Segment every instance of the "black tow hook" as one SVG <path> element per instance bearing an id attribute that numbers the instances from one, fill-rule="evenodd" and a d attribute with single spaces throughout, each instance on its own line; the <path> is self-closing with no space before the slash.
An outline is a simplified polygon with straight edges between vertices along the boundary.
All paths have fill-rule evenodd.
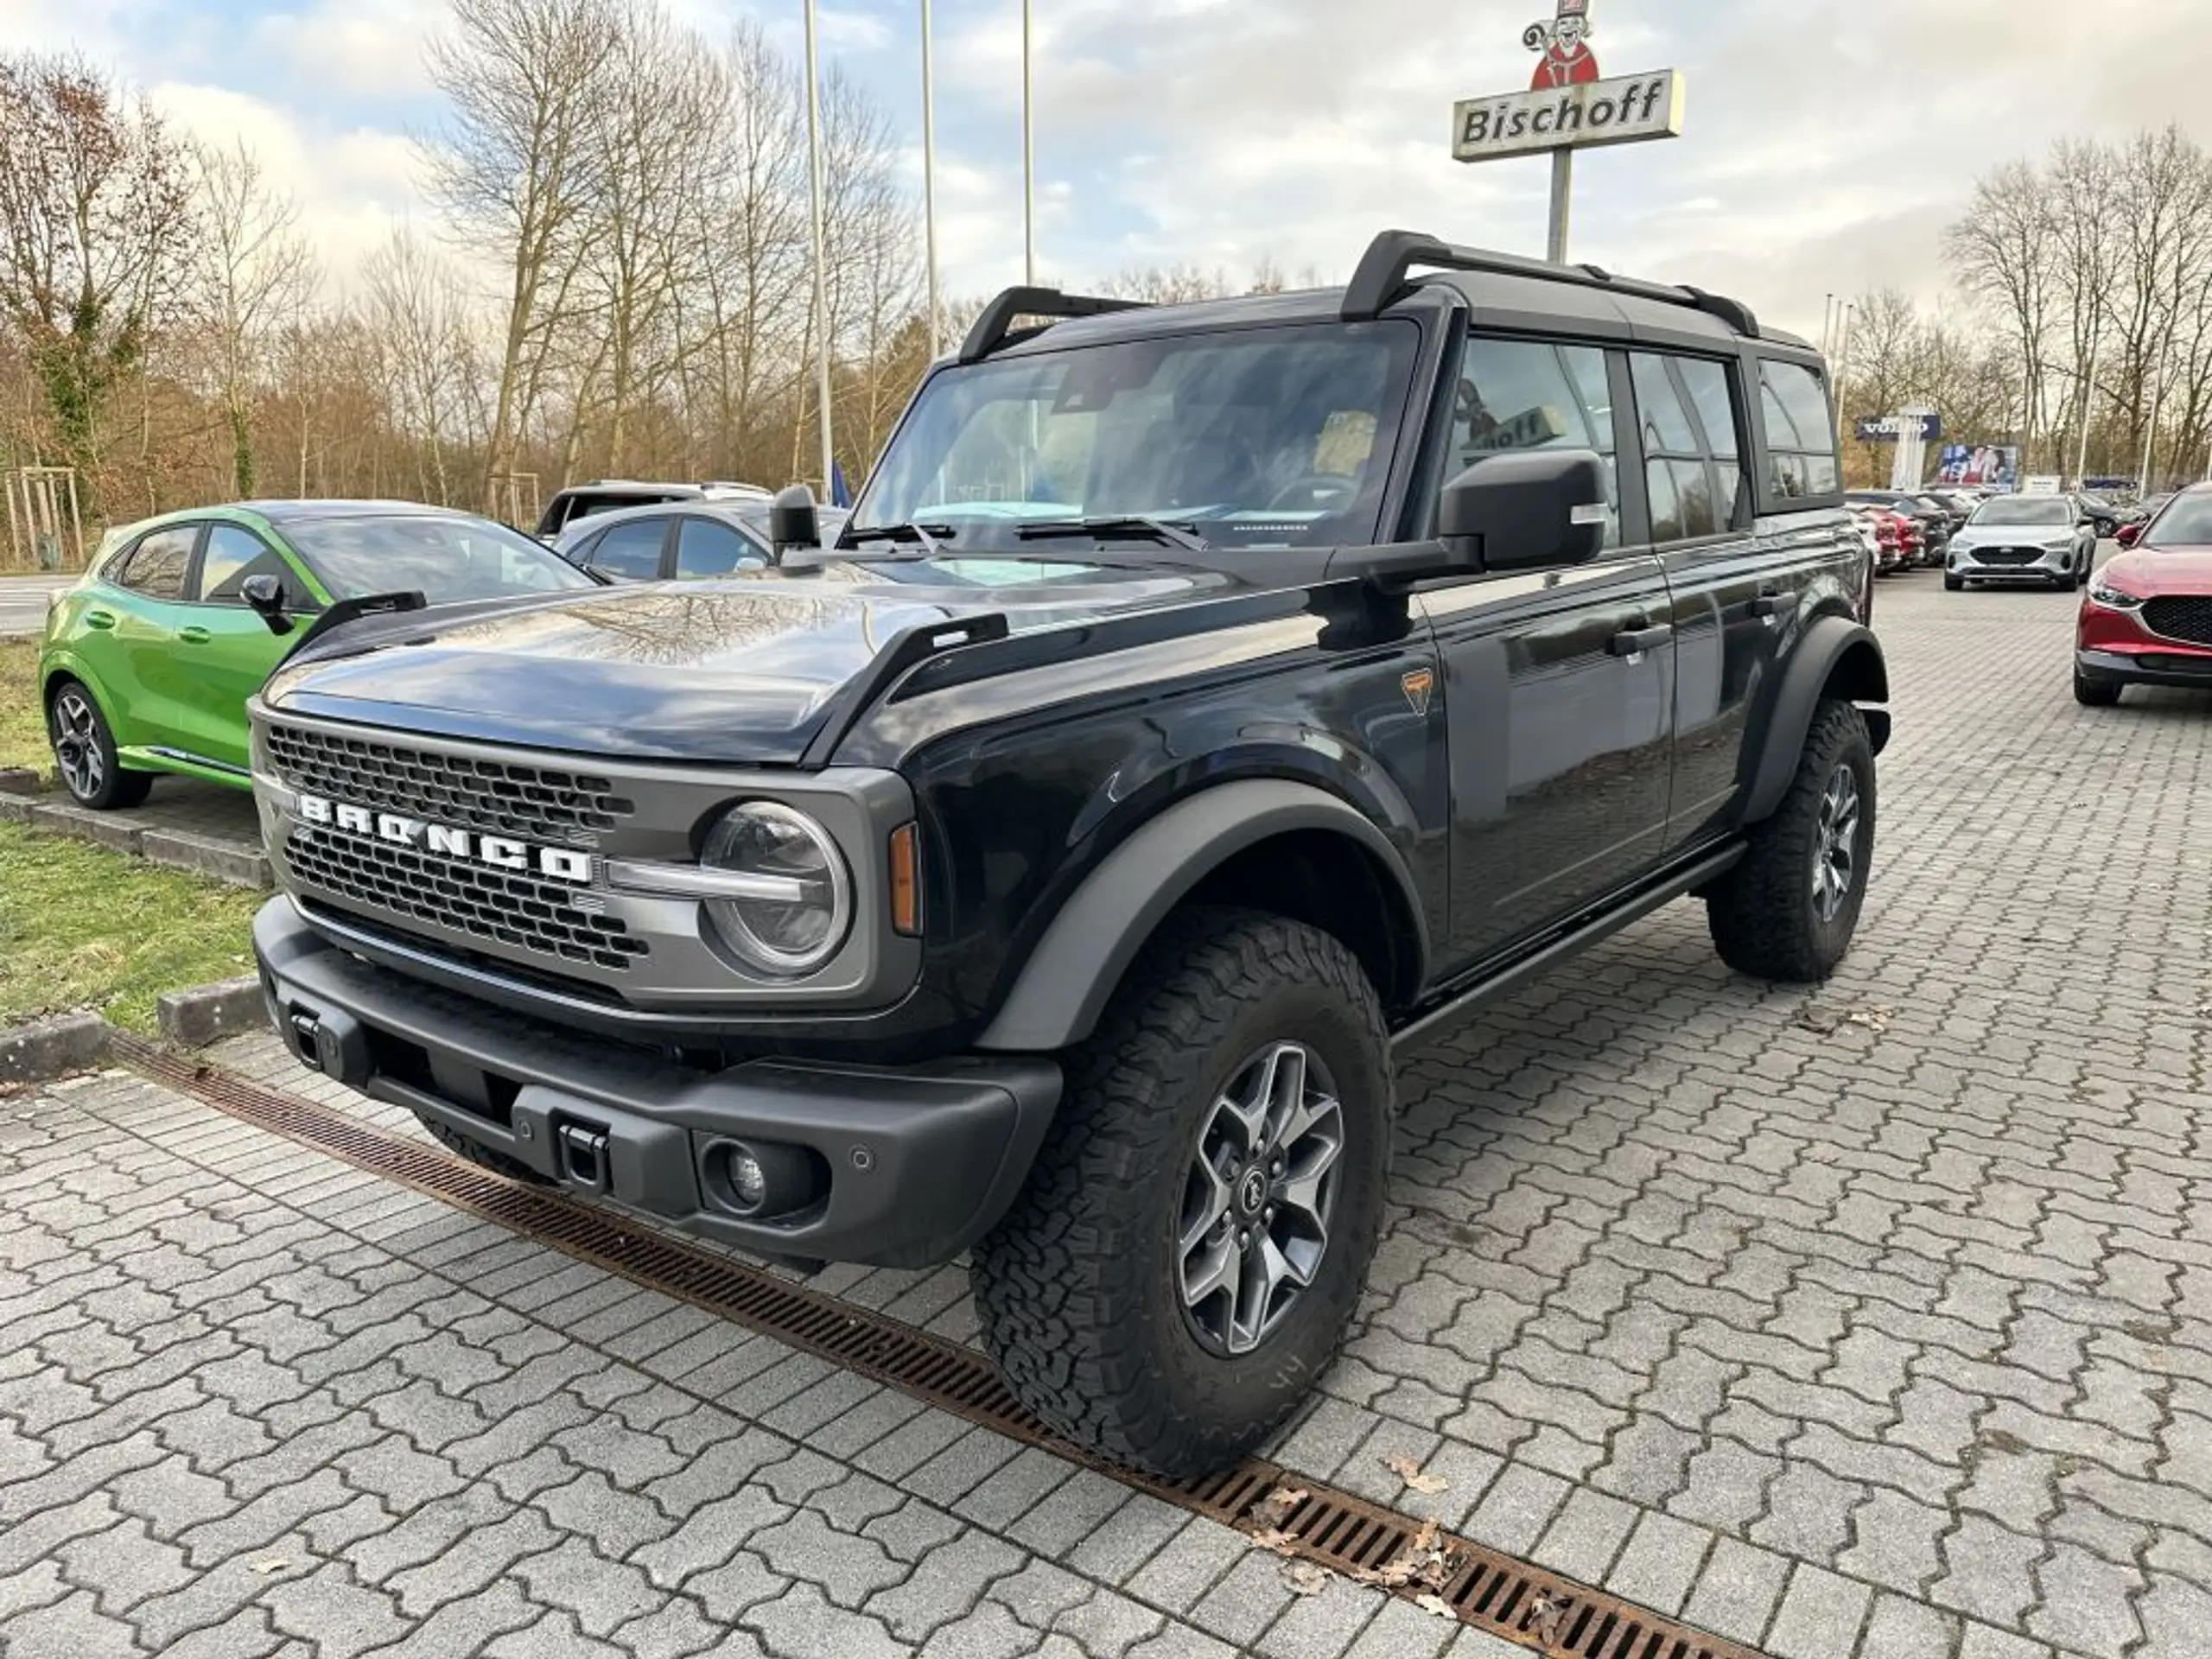
<path id="1" fill-rule="evenodd" d="M 573 1123 L 562 1123 L 557 1129 L 562 1172 L 569 1183 L 603 1193 L 609 1187 L 608 1138 L 607 1132 Z"/>

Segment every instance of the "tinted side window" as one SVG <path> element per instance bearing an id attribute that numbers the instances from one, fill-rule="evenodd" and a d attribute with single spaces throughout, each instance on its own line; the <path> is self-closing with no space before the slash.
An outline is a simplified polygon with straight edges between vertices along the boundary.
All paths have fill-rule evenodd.
<path id="1" fill-rule="evenodd" d="M 1669 372 L 1668 359 L 1647 353 L 1635 353 L 1630 358 L 1649 505 L 1651 540 L 1657 544 L 1711 535 L 1726 527 L 1705 449 Z"/>
<path id="2" fill-rule="evenodd" d="M 1675 360 L 1675 367 L 1688 397 L 1713 462 L 1723 530 L 1740 523 L 1739 512 L 1745 492 L 1739 420 L 1727 367 L 1716 360 L 1686 357 Z"/>
<path id="3" fill-rule="evenodd" d="M 1618 495 L 1611 403 L 1605 353 L 1595 346 L 1472 337 L 1467 343 L 1454 411 L 1452 445 L 1446 472 L 1447 480 L 1489 454 L 1552 446 L 1595 449 L 1605 461 L 1608 506 L 1605 545 L 1619 543 Z"/>
<path id="4" fill-rule="evenodd" d="M 735 529 L 713 519 L 687 517 L 680 521 L 676 574 L 677 579 L 701 579 L 728 575 L 744 565 L 762 566 L 767 562 L 760 550 Z"/>
<path id="5" fill-rule="evenodd" d="M 202 554 L 197 595 L 203 602 L 243 604 L 242 585 L 248 577 L 264 574 L 276 576 L 283 586 L 287 610 L 300 611 L 314 608 L 296 575 L 284 559 L 251 532 L 234 524 L 212 524 Z"/>
<path id="6" fill-rule="evenodd" d="M 1761 363 L 1761 408 L 1773 470 L 1772 486 L 1777 495 L 1787 499 L 1834 493 L 1840 487 L 1834 426 L 1826 389 L 1819 375 L 1802 365 L 1764 359 Z"/>
<path id="7" fill-rule="evenodd" d="M 590 555 L 590 568 L 616 577 L 639 581 L 658 580 L 667 520 L 657 518 L 624 523 L 609 528 L 601 537 Z"/>
<path id="8" fill-rule="evenodd" d="M 187 571 L 199 529 L 193 524 L 156 530 L 142 538 L 115 579 L 119 585 L 156 601 L 181 601 L 185 596 Z"/>

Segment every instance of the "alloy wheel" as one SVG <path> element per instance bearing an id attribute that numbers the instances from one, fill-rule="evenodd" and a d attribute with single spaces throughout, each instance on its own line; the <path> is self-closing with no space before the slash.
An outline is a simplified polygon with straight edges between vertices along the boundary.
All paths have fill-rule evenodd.
<path id="1" fill-rule="evenodd" d="M 1326 1253 L 1344 1136 L 1344 1111 L 1319 1057 L 1300 1043 L 1278 1041 L 1254 1054 L 1239 1067 L 1206 1115 L 1186 1178 L 1176 1239 L 1181 1295 L 1186 1319 L 1203 1346 L 1218 1355 L 1238 1356 L 1255 1351 L 1277 1328 L 1315 1278 Z"/>
<path id="2" fill-rule="evenodd" d="M 98 716 L 86 693 L 76 686 L 67 687 L 57 696 L 52 706 L 51 733 L 58 766 L 66 786 L 79 799 L 88 799 L 98 794 L 105 779 L 105 763 L 99 738 Z"/>
<path id="3" fill-rule="evenodd" d="M 1850 896 L 1857 876 L 1857 842 L 1862 804 L 1855 771 L 1847 764 L 1837 766 L 1823 792 L 1819 812 L 1811 892 L 1815 912 L 1824 923 L 1834 923 Z"/>

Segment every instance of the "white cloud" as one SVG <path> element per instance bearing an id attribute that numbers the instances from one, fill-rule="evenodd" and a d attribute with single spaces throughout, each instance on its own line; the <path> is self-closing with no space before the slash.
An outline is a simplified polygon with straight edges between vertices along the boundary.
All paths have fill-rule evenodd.
<path id="1" fill-rule="evenodd" d="M 445 27 L 450 13 L 443 0 L 378 0 L 372 5 L 355 0 L 318 0 L 300 10 L 267 14 L 252 24 L 249 47 L 307 86 L 318 85 L 362 96 L 401 99 L 420 96 L 431 91 L 425 54 L 429 41 Z"/>

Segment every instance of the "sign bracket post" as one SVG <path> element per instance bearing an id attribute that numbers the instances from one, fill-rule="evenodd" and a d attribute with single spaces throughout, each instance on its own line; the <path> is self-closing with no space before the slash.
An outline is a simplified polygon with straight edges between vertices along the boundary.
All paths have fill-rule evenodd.
<path id="1" fill-rule="evenodd" d="M 1552 152 L 1552 172 L 1546 259 L 1560 265 L 1567 263 L 1570 230 L 1573 150 L 1562 147 Z"/>

